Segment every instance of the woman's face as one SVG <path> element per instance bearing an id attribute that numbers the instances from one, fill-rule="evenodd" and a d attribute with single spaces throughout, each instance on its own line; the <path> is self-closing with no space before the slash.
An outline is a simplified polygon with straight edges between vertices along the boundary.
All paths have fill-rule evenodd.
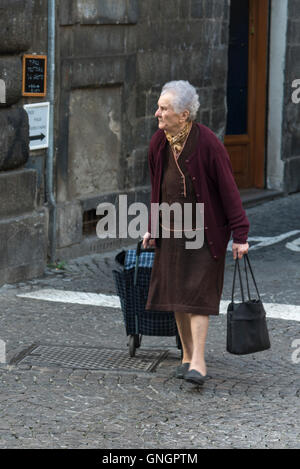
<path id="1" fill-rule="evenodd" d="M 172 103 L 173 97 L 172 93 L 166 92 L 160 98 L 158 102 L 158 108 L 155 114 L 155 117 L 158 118 L 158 125 L 160 129 L 168 132 L 172 134 L 172 135 L 176 135 L 186 123 L 188 116 L 188 110 L 180 113 L 176 113 L 173 108 Z"/>

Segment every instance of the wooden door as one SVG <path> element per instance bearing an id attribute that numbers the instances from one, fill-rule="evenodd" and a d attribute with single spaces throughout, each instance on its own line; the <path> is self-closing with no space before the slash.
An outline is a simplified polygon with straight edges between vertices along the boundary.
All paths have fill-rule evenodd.
<path id="1" fill-rule="evenodd" d="M 268 28 L 269 20 L 269 0 L 231 0 L 230 30 L 227 97 L 228 113 L 226 134 L 224 142 L 230 156 L 236 181 L 239 188 L 249 188 L 253 187 L 264 188 L 265 145 L 267 78 Z"/>

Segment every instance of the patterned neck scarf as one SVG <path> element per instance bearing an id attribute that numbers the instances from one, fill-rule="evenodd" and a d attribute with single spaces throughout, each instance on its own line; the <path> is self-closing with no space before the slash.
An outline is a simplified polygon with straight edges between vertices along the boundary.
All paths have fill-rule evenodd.
<path id="1" fill-rule="evenodd" d="M 186 124 L 186 125 L 177 135 L 173 136 L 171 136 L 171 134 L 166 131 L 165 132 L 166 137 L 171 146 L 171 147 L 173 151 L 176 155 L 180 154 L 183 148 L 189 134 L 192 126 L 192 122 L 190 122 Z"/>

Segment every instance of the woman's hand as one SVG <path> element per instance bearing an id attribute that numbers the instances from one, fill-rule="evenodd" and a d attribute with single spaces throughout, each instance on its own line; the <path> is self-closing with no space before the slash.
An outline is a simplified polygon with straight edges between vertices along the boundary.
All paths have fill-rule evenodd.
<path id="1" fill-rule="evenodd" d="M 240 244 L 234 243 L 232 245 L 233 258 L 236 259 L 237 257 L 240 259 L 242 259 L 243 255 L 248 253 L 249 248 L 249 244 L 248 243 L 244 244 Z"/>
<path id="2" fill-rule="evenodd" d="M 144 236 L 142 245 L 144 249 L 147 249 L 149 246 L 150 248 L 155 246 L 155 240 L 153 239 L 151 239 L 151 235 L 148 231 Z"/>

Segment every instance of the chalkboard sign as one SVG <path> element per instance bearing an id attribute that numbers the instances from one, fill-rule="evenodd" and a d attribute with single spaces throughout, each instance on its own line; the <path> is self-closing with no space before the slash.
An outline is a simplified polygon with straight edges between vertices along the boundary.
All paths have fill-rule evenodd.
<path id="1" fill-rule="evenodd" d="M 23 76 L 22 95 L 24 96 L 41 97 L 46 95 L 47 90 L 46 86 L 47 70 L 47 55 L 23 55 Z"/>

